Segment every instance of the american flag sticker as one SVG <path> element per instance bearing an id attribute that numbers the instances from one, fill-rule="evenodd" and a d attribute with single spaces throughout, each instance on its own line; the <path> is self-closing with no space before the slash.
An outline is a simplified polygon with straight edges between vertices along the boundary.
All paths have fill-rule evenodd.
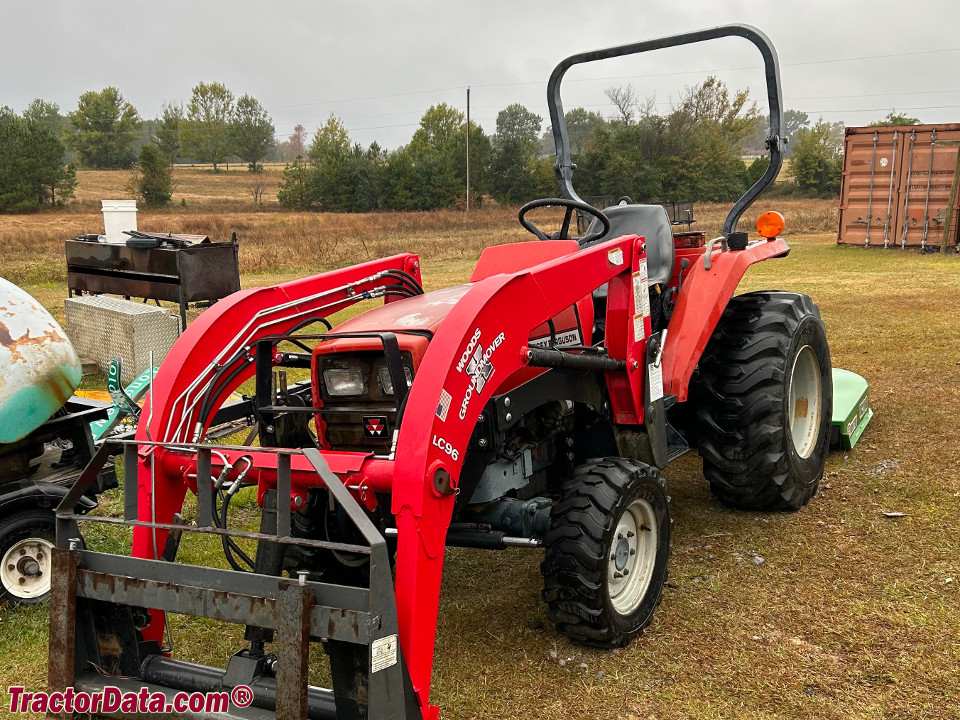
<path id="1" fill-rule="evenodd" d="M 437 417 L 442 421 L 446 421 L 448 412 L 451 404 L 452 398 L 450 394 L 446 390 L 442 390 L 440 396 L 436 412 Z"/>

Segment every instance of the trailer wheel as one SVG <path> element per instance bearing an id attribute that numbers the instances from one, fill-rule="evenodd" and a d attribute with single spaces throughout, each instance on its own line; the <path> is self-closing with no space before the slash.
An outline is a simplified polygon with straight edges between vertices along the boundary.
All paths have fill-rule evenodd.
<path id="1" fill-rule="evenodd" d="M 829 443 L 833 393 L 831 361 L 824 325 L 814 301 L 806 295 L 770 291 L 745 294 L 731 299 L 701 359 L 694 395 L 697 399 L 698 450 L 703 460 L 703 471 L 714 495 L 722 502 L 733 507 L 751 510 L 799 510 L 816 494 L 823 472 Z"/>
<path id="2" fill-rule="evenodd" d="M 636 461 L 619 458 L 590 460 L 575 470 L 573 477 L 563 484 L 560 497 L 551 514 L 552 527 L 545 537 L 546 553 L 541 569 L 544 579 L 543 597 L 548 606 L 548 617 L 562 633 L 577 642 L 598 647 L 617 647 L 625 645 L 651 622 L 654 610 L 659 603 L 666 578 L 670 543 L 669 499 L 664 492 L 665 483 L 656 469 Z"/>
<path id="3" fill-rule="evenodd" d="M 14 514 L 0 521 L 0 605 L 7 603 L 28 605 L 37 604 L 46 599 L 50 590 L 50 577 L 53 549 L 55 545 L 55 518 L 49 511 L 33 510 Z"/>

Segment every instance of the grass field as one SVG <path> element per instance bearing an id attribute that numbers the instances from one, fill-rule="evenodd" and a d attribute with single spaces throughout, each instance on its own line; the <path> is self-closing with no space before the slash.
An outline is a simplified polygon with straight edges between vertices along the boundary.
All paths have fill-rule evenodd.
<path id="1" fill-rule="evenodd" d="M 244 163 L 228 166 L 222 166 L 215 174 L 209 166 L 197 166 L 181 165 L 175 166 L 173 176 L 173 206 L 180 208 L 206 207 L 210 209 L 253 205 L 252 187 L 259 182 L 264 184 L 263 203 L 264 208 L 278 208 L 277 189 L 285 165 L 278 163 L 266 164 L 263 172 L 255 175 L 249 172 Z M 130 196 L 128 188 L 131 176 L 128 172 L 109 170 L 78 170 L 78 186 L 74 197 L 78 204 L 99 210 L 99 200 Z"/>
<path id="2" fill-rule="evenodd" d="M 725 509 L 711 497 L 694 454 L 665 469 L 675 521 L 670 581 L 651 628 L 620 652 L 585 650 L 560 637 L 544 619 L 536 551 L 447 551 L 432 699 L 448 718 L 630 720 L 704 718 L 890 719 L 957 718 L 960 705 L 960 447 L 956 437 L 960 402 L 960 258 L 836 247 L 834 202 L 789 201 L 779 204 L 787 218 L 791 256 L 750 269 L 740 289 L 782 288 L 811 294 L 822 309 L 835 365 L 863 374 L 870 382 L 875 419 L 854 451 L 831 454 L 819 496 L 796 514 L 743 513 Z M 465 281 L 483 245 L 525 238 L 512 209 L 488 208 L 467 216 L 454 212 L 343 216 L 256 211 L 244 205 L 237 182 L 218 189 L 199 183 L 194 193 L 237 203 L 219 214 L 211 199 L 205 207 L 141 214 L 140 228 L 205 232 L 224 239 L 235 229 L 240 236 L 244 286 L 263 284 L 404 249 L 421 252 L 428 289 Z M 60 317 L 65 293 L 61 239 L 99 228 L 99 214 L 91 207 L 60 213 L 0 218 L 0 274 L 22 284 Z M 46 608 L 0 610 L 0 689 L 15 684 L 43 688 L 46 666 Z M 180 651 L 198 661 L 223 665 L 240 635 L 177 619 L 176 638 Z M 697 206 L 709 233 L 720 227 L 722 208 Z M 901 511 L 907 516 L 888 520 L 884 511 Z M 112 178 L 90 178 L 108 188 Z"/>

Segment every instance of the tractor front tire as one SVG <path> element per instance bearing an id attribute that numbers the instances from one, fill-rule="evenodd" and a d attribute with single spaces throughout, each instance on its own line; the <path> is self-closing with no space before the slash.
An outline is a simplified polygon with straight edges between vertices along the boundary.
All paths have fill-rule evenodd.
<path id="1" fill-rule="evenodd" d="M 562 485 L 560 498 L 552 511 L 552 525 L 545 537 L 546 553 L 541 569 L 544 579 L 543 597 L 548 607 L 547 618 L 556 625 L 557 630 L 577 642 L 596 647 L 612 648 L 625 645 L 649 625 L 666 581 L 670 542 L 669 499 L 657 470 L 637 461 L 620 458 L 590 460 L 576 469 L 573 476 Z"/>
<path id="2" fill-rule="evenodd" d="M 13 514 L 0 520 L 0 606 L 7 604 L 33 605 L 43 601 L 49 596 L 52 561 L 52 551 L 55 545 L 55 518 L 53 512 L 42 510 L 31 510 Z"/>
<path id="3" fill-rule="evenodd" d="M 810 296 L 766 290 L 734 297 L 727 307 L 699 363 L 691 398 L 696 405 L 698 449 L 703 461 L 703 472 L 715 496 L 724 504 L 741 509 L 767 511 L 800 510 L 816 493 L 822 476 L 829 444 L 832 409 L 832 373 L 829 348 L 819 311 Z"/>

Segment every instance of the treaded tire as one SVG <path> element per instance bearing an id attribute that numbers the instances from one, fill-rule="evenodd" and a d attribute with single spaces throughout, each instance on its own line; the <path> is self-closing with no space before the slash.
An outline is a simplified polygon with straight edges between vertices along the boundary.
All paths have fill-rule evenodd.
<path id="1" fill-rule="evenodd" d="M 12 514 L 0 520 L 0 562 L 4 559 L 11 548 L 26 540 L 40 540 L 50 544 L 55 544 L 55 516 L 51 511 L 39 510 L 31 510 Z M 17 571 L 0 573 L 0 605 L 9 604 L 34 605 L 45 601 L 49 595 L 49 583 L 47 591 L 35 597 L 23 597 L 10 590 L 5 581 L 16 575 Z M 47 557 L 45 563 L 48 568 L 51 558 Z"/>
<path id="2" fill-rule="evenodd" d="M 734 297 L 724 312 L 699 363 L 692 394 L 696 409 L 699 453 L 703 460 L 703 473 L 714 495 L 723 503 L 736 508 L 751 510 L 799 510 L 816 494 L 823 471 L 829 444 L 833 394 L 829 346 L 818 308 L 809 296 L 776 291 L 763 291 Z M 800 379 L 801 354 L 809 370 L 808 377 L 819 375 L 819 419 L 811 412 L 806 438 L 802 439 L 805 456 L 798 452 L 790 422 L 797 417 L 806 417 L 807 405 L 791 408 L 790 385 L 794 376 Z"/>
<path id="3" fill-rule="evenodd" d="M 607 648 L 624 646 L 650 624 L 654 610 L 659 603 L 666 578 L 670 544 L 669 499 L 665 493 L 665 483 L 656 469 L 636 461 L 620 458 L 592 459 L 575 469 L 574 475 L 562 485 L 560 498 L 552 511 L 552 527 L 545 537 L 546 554 L 540 568 L 545 581 L 542 596 L 548 607 L 547 616 L 560 632 L 579 643 Z M 610 579 L 611 568 L 618 544 L 618 524 L 626 520 L 628 510 L 639 506 L 647 508 L 656 524 L 655 539 L 648 548 L 629 555 L 639 558 L 648 557 L 648 563 L 640 577 L 649 578 L 649 583 L 638 586 L 637 601 L 628 608 L 617 609 L 615 602 L 623 603 L 623 596 L 611 597 L 611 588 L 620 581 Z M 644 542 L 642 532 L 637 532 L 637 542 Z"/>

